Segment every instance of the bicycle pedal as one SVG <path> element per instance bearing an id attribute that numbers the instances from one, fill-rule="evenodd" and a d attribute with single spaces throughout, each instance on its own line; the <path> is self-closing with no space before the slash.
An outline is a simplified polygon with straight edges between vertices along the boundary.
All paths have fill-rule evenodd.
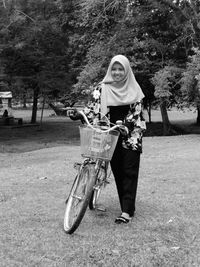
<path id="1" fill-rule="evenodd" d="M 98 206 L 95 208 L 99 211 L 106 212 L 106 208 L 102 206 L 99 206 L 98 208 Z"/>

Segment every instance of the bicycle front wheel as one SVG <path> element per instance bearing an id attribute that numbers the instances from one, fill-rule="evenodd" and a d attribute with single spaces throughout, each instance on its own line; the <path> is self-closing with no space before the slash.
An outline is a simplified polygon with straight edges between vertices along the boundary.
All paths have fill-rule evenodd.
<path id="1" fill-rule="evenodd" d="M 95 171 L 95 167 L 94 164 L 90 164 L 83 166 L 83 167 L 80 172 L 76 177 L 70 192 L 68 199 L 66 203 L 66 206 L 64 218 L 64 229 L 66 233 L 71 234 L 77 229 L 82 220 L 87 208 L 90 199 L 92 194 L 96 179 Z"/>

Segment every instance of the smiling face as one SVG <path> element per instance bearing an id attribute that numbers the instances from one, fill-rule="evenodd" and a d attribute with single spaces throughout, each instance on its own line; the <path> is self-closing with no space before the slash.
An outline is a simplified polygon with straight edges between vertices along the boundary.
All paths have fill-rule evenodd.
<path id="1" fill-rule="evenodd" d="M 124 67 L 120 64 L 121 63 L 115 62 L 112 67 L 111 70 L 111 74 L 113 81 L 117 83 L 122 81 L 125 77 L 125 71 Z"/>

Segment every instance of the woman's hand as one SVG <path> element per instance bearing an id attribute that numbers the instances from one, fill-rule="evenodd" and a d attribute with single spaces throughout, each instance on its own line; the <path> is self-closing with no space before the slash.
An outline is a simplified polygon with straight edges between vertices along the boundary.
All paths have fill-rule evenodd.
<path id="1" fill-rule="evenodd" d="M 120 133 L 124 136 L 128 136 L 129 131 L 127 127 L 124 125 L 123 125 L 121 120 L 117 120 L 119 121 L 116 121 L 116 125 L 119 125 L 119 129 Z"/>
<path id="2" fill-rule="evenodd" d="M 127 127 L 123 125 L 121 126 L 120 126 L 119 130 L 123 137 L 124 135 L 124 137 L 128 136 L 129 131 Z"/>
<path id="3" fill-rule="evenodd" d="M 69 116 L 71 120 L 81 120 L 82 119 L 82 115 L 79 113 L 77 109 L 74 109 L 69 111 Z"/>

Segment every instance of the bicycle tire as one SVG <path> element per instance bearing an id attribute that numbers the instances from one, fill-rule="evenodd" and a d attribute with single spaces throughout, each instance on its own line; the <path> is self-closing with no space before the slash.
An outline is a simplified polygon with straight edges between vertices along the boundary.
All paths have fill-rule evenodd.
<path id="1" fill-rule="evenodd" d="M 97 206 L 97 200 L 98 200 L 103 187 L 104 187 L 104 183 L 100 183 L 99 186 L 97 183 L 97 187 L 93 189 L 91 197 L 89 203 L 89 209 L 92 210 L 96 208 Z M 97 176 L 97 179 L 96 179 L 98 182 L 98 176 L 99 178 L 102 174 L 104 177 L 105 173 L 105 170 L 101 169 Z"/>
<path id="2" fill-rule="evenodd" d="M 64 218 L 64 231 L 69 234 L 71 234 L 77 229 L 81 222 L 83 218 L 92 195 L 94 184 L 95 186 L 96 177 L 95 172 L 95 168 L 94 164 L 88 164 L 84 166 L 83 167 L 80 172 L 76 177 L 73 184 L 68 198 L 66 202 L 66 206 Z"/>

